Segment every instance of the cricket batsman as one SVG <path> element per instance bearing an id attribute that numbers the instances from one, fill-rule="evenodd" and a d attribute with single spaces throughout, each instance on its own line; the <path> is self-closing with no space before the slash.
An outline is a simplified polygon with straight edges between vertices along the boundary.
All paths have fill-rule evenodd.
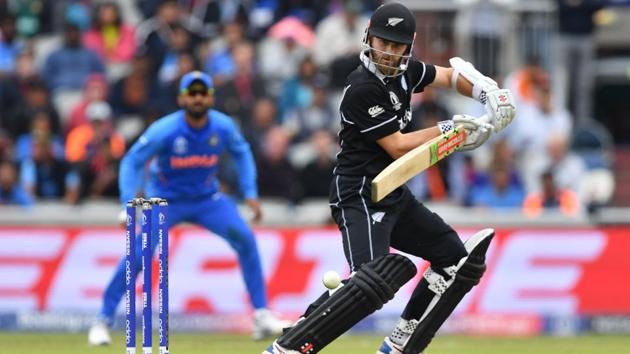
<path id="1" fill-rule="evenodd" d="M 263 354 L 311 354 L 316 353 L 368 315 L 380 308 L 391 299 L 399 288 L 415 276 L 416 267 L 407 257 L 389 252 L 390 247 L 425 259 L 431 264 L 415 288 L 396 326 L 377 349 L 376 354 L 418 354 L 424 351 L 437 331 L 468 291 L 479 282 L 485 270 L 485 254 L 494 234 L 492 229 L 482 230 L 463 242 L 451 226 L 416 200 L 406 186 L 399 187 L 379 202 L 371 201 L 371 181 L 394 160 L 431 139 L 460 126 L 466 130 L 466 140 L 460 150 L 475 149 L 487 140 L 492 131 L 499 132 L 511 122 L 516 111 L 510 91 L 499 88 L 496 82 L 480 73 L 470 64 L 458 58 L 451 59 L 451 67 L 440 67 L 411 59 L 416 25 L 414 16 L 403 4 L 388 3 L 376 9 L 365 32 L 359 67 L 348 76 L 340 108 L 341 130 L 339 134 L 341 150 L 337 157 L 329 198 L 332 215 L 341 233 L 344 253 L 353 274 L 330 295 L 328 291 L 310 305 L 301 319 L 267 348 Z M 422 92 L 425 86 L 450 88 L 465 96 L 472 97 L 486 106 L 489 121 L 466 115 L 455 115 L 452 120 L 442 121 L 434 127 L 408 133 L 400 132 L 411 120 L 410 100 L 413 93 Z"/>

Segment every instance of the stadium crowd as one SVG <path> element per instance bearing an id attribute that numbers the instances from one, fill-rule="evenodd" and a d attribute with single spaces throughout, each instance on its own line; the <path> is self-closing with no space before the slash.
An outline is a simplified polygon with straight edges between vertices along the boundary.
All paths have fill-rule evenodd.
<path id="1" fill-rule="evenodd" d="M 232 116 L 238 123 L 256 155 L 260 196 L 298 203 L 306 198 L 327 197 L 337 146 L 336 136 L 340 121 L 337 110 L 346 75 L 359 64 L 358 55 L 369 15 L 380 1 L 339 0 L 317 1 L 212 1 L 190 0 L 97 1 L 65 0 L 0 0 L 0 204 L 30 205 L 46 198 L 75 204 L 93 198 L 118 196 L 117 178 L 119 161 L 144 128 L 158 117 L 178 109 L 176 100 L 179 77 L 196 68 L 211 74 L 215 86 L 216 108 Z M 498 80 L 518 97 L 519 111 L 513 125 L 475 154 L 455 154 L 411 181 L 409 185 L 417 198 L 490 208 L 522 208 L 529 216 L 553 206 L 568 214 L 578 213 L 590 205 L 605 202 L 588 186 L 589 172 L 609 167 L 599 159 L 586 159 L 570 149 L 574 136 L 572 114 L 552 102 L 548 74 L 534 57 L 525 66 Z M 430 126 L 457 113 L 482 113 L 483 107 L 473 101 L 455 104 L 434 88 L 414 97 L 413 122 L 406 129 Z M 225 190 L 237 194 L 236 169 L 228 161 L 220 168 Z"/>

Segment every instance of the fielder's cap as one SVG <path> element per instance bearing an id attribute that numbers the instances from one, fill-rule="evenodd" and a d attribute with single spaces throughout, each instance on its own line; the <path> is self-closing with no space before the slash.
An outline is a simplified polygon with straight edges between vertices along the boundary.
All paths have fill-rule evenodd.
<path id="1" fill-rule="evenodd" d="M 101 101 L 96 101 L 89 104 L 86 109 L 86 116 L 89 121 L 106 121 L 111 119 L 112 115 L 112 110 L 110 106 L 107 102 Z"/>
<path id="2" fill-rule="evenodd" d="M 382 5 L 375 10 L 370 19 L 370 23 L 368 29 L 368 35 L 375 36 L 393 42 L 407 44 L 412 44 L 415 36 L 416 25 L 414 16 L 408 8 L 401 4 L 393 2 Z"/>
<path id="3" fill-rule="evenodd" d="M 193 71 L 184 75 L 181 79 L 179 88 L 180 92 L 185 92 L 191 89 L 196 88 L 195 86 L 199 85 L 200 89 L 213 89 L 213 82 L 210 76 L 203 72 L 199 71 Z"/>

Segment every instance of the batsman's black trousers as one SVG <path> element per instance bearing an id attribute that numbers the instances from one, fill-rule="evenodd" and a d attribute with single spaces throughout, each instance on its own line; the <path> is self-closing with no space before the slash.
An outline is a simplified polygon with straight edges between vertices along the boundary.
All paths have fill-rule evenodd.
<path id="1" fill-rule="evenodd" d="M 391 247 L 400 251 L 420 257 L 430 262 L 433 267 L 447 267 L 455 264 L 467 253 L 457 233 L 436 214 L 417 201 L 406 186 L 399 188 L 378 203 L 373 203 L 371 199 L 371 179 L 364 177 L 344 176 L 334 175 L 331 183 L 329 199 L 333 218 L 341 231 L 345 256 L 352 270 L 356 270 L 362 264 L 388 253 Z"/>

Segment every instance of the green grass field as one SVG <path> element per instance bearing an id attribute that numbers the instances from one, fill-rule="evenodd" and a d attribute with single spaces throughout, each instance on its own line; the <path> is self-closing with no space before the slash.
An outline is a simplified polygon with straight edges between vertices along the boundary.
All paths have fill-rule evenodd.
<path id="1" fill-rule="evenodd" d="M 427 354 L 587 354 L 595 353 L 618 354 L 630 354 L 630 337 L 616 336 L 589 336 L 558 338 L 548 337 L 518 338 L 488 337 L 440 336 L 431 345 Z M 87 346 L 85 334 L 73 334 L 7 333 L 0 333 L 0 354 L 124 354 L 123 335 L 118 335 L 114 338 L 115 342 L 113 346 L 92 348 Z M 247 336 L 208 334 L 171 334 L 171 353 L 176 354 L 260 354 L 268 342 L 252 342 Z M 383 337 L 379 336 L 366 336 L 352 335 L 343 337 L 326 348 L 322 353 L 335 354 L 373 354 Z"/>

